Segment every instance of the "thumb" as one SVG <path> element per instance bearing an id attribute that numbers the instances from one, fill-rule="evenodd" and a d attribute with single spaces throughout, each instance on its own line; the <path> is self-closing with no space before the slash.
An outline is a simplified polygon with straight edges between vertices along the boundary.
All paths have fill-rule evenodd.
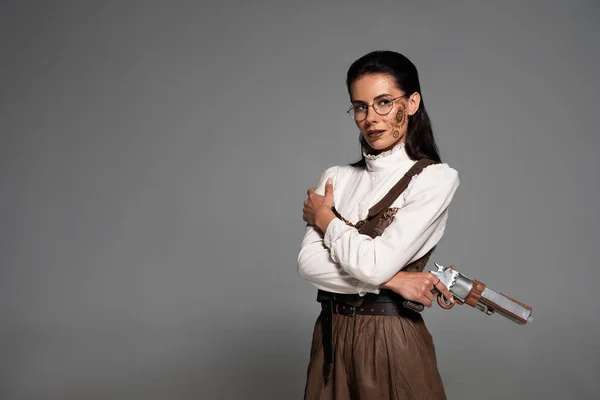
<path id="1" fill-rule="evenodd" d="M 325 186 L 325 197 L 333 197 L 333 182 L 331 178 L 328 178 L 328 179 Z"/>

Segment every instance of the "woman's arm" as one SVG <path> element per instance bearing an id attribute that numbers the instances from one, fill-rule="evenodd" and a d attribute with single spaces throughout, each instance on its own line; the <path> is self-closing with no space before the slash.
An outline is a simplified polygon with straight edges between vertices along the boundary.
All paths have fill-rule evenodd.
<path id="1" fill-rule="evenodd" d="M 323 234 L 313 226 L 307 226 L 298 257 L 298 273 L 317 288 L 338 293 L 356 294 L 357 293 L 362 295 L 369 292 L 378 293 L 379 291 L 378 285 L 369 285 L 351 276 L 340 267 L 340 265 L 333 261 L 330 254 L 330 250 L 324 245 L 323 238 Z M 328 178 L 333 178 L 335 188 L 338 167 L 331 167 L 324 172 L 316 189 L 316 193 L 320 195 L 324 195 L 325 189 L 325 184 Z"/>
<path id="2" fill-rule="evenodd" d="M 362 282 L 377 287 L 389 280 L 418 254 L 424 255 L 439 242 L 443 234 L 447 219 L 447 209 L 459 184 L 458 173 L 444 163 L 426 167 L 412 182 L 403 207 L 398 211 L 393 221 L 385 230 L 381 236 L 374 238 L 359 233 L 357 229 L 349 226 L 337 218 L 332 220 L 326 228 L 323 243 L 330 251 L 331 259 L 350 275 Z"/>

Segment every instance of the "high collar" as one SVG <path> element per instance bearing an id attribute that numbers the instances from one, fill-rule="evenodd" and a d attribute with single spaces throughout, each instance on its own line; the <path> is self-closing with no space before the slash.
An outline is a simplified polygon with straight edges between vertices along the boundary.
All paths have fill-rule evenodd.
<path id="1" fill-rule="evenodd" d="M 403 163 L 411 160 L 406 152 L 404 143 L 399 143 L 391 149 L 375 155 L 367 154 L 363 152 L 365 159 L 367 170 L 371 172 L 376 172 L 386 170 L 392 168 L 396 168 Z"/>

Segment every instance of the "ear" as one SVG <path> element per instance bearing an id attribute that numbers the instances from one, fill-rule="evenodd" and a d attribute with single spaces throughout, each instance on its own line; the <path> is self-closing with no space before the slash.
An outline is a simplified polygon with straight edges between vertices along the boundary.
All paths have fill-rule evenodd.
<path id="1" fill-rule="evenodd" d="M 414 92 L 408 99 L 407 103 L 407 111 L 409 115 L 414 115 L 417 111 L 420 105 L 421 100 L 421 96 L 418 92 Z"/>

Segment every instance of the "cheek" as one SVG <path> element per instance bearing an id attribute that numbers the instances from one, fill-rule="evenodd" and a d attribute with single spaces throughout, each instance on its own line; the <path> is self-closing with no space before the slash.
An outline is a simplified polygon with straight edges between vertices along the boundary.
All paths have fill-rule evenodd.
<path id="1" fill-rule="evenodd" d="M 391 113 L 391 120 L 393 127 L 402 131 L 407 130 L 408 115 L 406 107 L 404 104 L 398 104 L 397 109 Z"/>
<path id="2" fill-rule="evenodd" d="M 356 123 L 356 125 L 361 133 L 366 131 L 366 123 L 365 121 L 361 121 L 361 122 Z"/>
<path id="3" fill-rule="evenodd" d="M 405 123 L 406 115 L 404 107 L 400 107 L 396 113 L 395 117 L 395 121 L 400 127 L 404 126 Z"/>

